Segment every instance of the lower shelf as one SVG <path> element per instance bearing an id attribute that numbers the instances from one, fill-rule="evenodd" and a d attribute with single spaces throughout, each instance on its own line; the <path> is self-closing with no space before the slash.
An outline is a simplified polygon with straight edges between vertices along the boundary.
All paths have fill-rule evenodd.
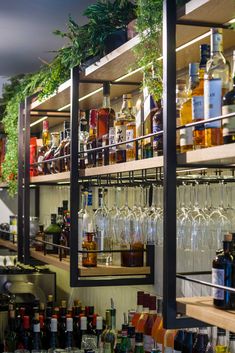
<path id="1" fill-rule="evenodd" d="M 185 314 L 188 316 L 209 324 L 215 326 L 234 332 L 235 332 L 235 311 L 231 310 L 224 310 L 218 309 L 213 306 L 213 297 L 189 297 L 187 298 L 177 298 L 177 302 L 185 306 Z"/>
<path id="2" fill-rule="evenodd" d="M 11 250 L 13 250 L 17 251 L 17 244 L 10 242 L 12 241 L 3 240 L 5 239 L 0 239 L 0 246 L 2 246 Z"/>

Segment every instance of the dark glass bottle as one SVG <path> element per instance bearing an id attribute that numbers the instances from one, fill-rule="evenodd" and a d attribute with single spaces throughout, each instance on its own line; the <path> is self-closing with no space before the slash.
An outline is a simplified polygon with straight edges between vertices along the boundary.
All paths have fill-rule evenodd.
<path id="1" fill-rule="evenodd" d="M 33 321 L 33 326 L 32 343 L 32 349 L 37 350 L 38 350 L 42 349 L 41 334 L 40 330 L 39 313 L 35 314 Z"/>
<path id="2" fill-rule="evenodd" d="M 30 323 L 30 317 L 26 315 L 26 316 L 23 317 L 23 331 L 22 340 L 23 348 L 29 350 L 31 350 L 31 344 L 32 344 L 31 340 Z"/>
<path id="3" fill-rule="evenodd" d="M 122 334 L 121 345 L 120 349 L 121 353 L 126 353 L 131 352 L 131 345 L 130 338 L 128 336 L 128 327 L 125 327 L 125 325 L 122 325 Z"/>
<path id="4" fill-rule="evenodd" d="M 60 310 L 59 308 L 59 312 L 58 327 L 58 334 L 59 344 L 61 348 L 65 348 L 66 340 L 66 325 L 67 305 L 66 301 L 63 301 L 62 299 Z"/>
<path id="5" fill-rule="evenodd" d="M 182 352 L 183 350 L 183 345 L 185 337 L 185 331 L 180 329 L 176 334 L 174 340 L 174 351 L 175 353 Z"/>
<path id="6" fill-rule="evenodd" d="M 80 331 L 78 337 L 78 348 L 81 349 L 82 340 L 83 336 L 87 334 L 87 318 L 86 316 L 82 316 L 81 318 L 80 316 Z"/>
<path id="7" fill-rule="evenodd" d="M 213 261 L 212 266 L 212 283 L 214 284 L 232 287 L 233 285 L 232 281 L 233 277 L 232 268 L 233 270 L 233 257 L 231 253 L 232 241 L 232 234 L 227 233 L 224 237 L 223 246 L 223 252 L 218 254 Z M 216 307 L 223 309 L 227 309 L 232 307 L 231 300 L 231 293 L 217 288 L 213 288 L 213 302 Z"/>
<path id="8" fill-rule="evenodd" d="M 65 348 L 71 348 L 75 346 L 74 344 L 73 327 L 73 318 L 69 317 L 67 317 L 66 320 L 66 333 Z"/>
<path id="9" fill-rule="evenodd" d="M 17 336 L 15 328 L 15 310 L 11 310 L 9 313 L 8 326 L 8 328 L 6 332 L 5 331 L 4 346 L 4 351 L 7 352 L 14 352 L 16 349 L 17 340 Z"/>
<path id="10" fill-rule="evenodd" d="M 185 332 L 184 341 L 183 339 L 182 353 L 192 353 L 193 349 L 194 337 L 194 332 L 192 330 L 188 330 Z"/>
<path id="11" fill-rule="evenodd" d="M 101 347 L 101 336 L 103 329 L 103 317 L 101 316 L 97 316 L 96 319 L 96 328 L 97 344 L 97 348 L 100 349 Z"/>
<path id="12" fill-rule="evenodd" d="M 209 340 L 208 337 L 207 329 L 205 328 L 200 328 L 196 337 L 193 347 L 193 353 L 205 353 L 206 351 L 207 345 Z"/>
<path id="13" fill-rule="evenodd" d="M 57 326 L 57 318 L 53 317 L 52 317 L 51 321 L 50 332 L 50 337 L 49 348 L 53 348 L 54 349 L 59 347 L 58 335 Z"/>
<path id="14" fill-rule="evenodd" d="M 70 144 L 71 140 L 70 135 L 70 129 L 67 129 L 66 132 L 66 142 L 64 146 L 64 154 L 65 156 L 70 154 Z M 70 169 L 70 156 L 64 158 L 64 169 L 65 171 L 69 171 Z"/>
<path id="15" fill-rule="evenodd" d="M 45 154 L 43 160 L 44 161 L 50 160 L 50 159 L 54 158 L 54 154 L 57 149 L 59 145 L 59 132 L 54 132 L 51 134 L 52 138 L 52 144 L 50 148 Z M 44 163 L 44 174 L 54 173 L 55 165 L 55 163 L 53 162 L 47 162 L 49 163 Z"/>
<path id="16" fill-rule="evenodd" d="M 233 72 L 232 76 L 233 80 L 233 88 L 228 93 L 227 92 L 223 98 L 222 114 L 225 115 L 225 114 L 234 113 L 235 111 L 235 51 L 233 51 Z M 222 121 L 223 131 L 223 142 L 224 144 L 231 143 L 235 142 L 235 117 L 233 117 L 229 119 L 225 119 Z"/>
<path id="17" fill-rule="evenodd" d="M 51 224 L 46 228 L 44 232 L 45 234 L 45 241 L 51 243 L 55 244 L 59 244 L 60 235 L 61 233 L 61 229 L 56 223 L 56 214 L 51 214 Z M 58 253 L 58 248 L 54 246 L 51 244 L 45 244 L 45 252 L 48 253 Z"/>
<path id="18" fill-rule="evenodd" d="M 143 334 L 138 332 L 136 332 L 135 337 L 135 346 L 134 353 L 144 353 L 143 338 Z"/>

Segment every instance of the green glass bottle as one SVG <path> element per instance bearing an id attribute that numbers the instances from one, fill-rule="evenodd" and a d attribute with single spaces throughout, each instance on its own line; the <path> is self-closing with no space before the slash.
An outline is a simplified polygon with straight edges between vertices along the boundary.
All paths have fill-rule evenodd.
<path id="1" fill-rule="evenodd" d="M 116 319 L 115 315 L 116 313 L 115 309 L 110 309 L 112 310 L 106 311 L 107 318 L 106 316 L 107 322 L 106 321 L 107 329 L 107 330 L 104 336 L 104 353 L 113 353 L 114 351 L 115 344 L 116 340 L 116 336 L 115 325 Z"/>
<path id="2" fill-rule="evenodd" d="M 135 346 L 134 353 L 144 353 L 143 338 L 143 334 L 138 332 L 136 332 L 135 337 Z"/>
<path id="3" fill-rule="evenodd" d="M 57 254 L 58 252 L 58 247 L 57 247 L 53 245 L 52 244 L 59 244 L 61 230 L 60 226 L 56 223 L 56 214 L 51 214 L 51 224 L 46 228 L 44 232 L 45 236 L 45 241 L 51 244 L 48 244 L 46 242 L 44 249 L 46 253 L 52 253 Z"/>

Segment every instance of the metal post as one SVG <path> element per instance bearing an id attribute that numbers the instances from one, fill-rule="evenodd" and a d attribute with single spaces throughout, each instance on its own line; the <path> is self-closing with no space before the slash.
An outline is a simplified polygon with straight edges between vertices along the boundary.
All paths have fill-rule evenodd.
<path id="1" fill-rule="evenodd" d="M 24 104 L 23 102 L 19 104 L 18 125 L 18 197 L 17 201 L 18 205 L 17 235 L 18 257 L 18 261 L 22 262 L 23 260 L 23 167 L 24 159 L 23 152 L 24 154 L 23 139 L 23 130 L 24 120 L 23 122 L 24 117 L 23 112 L 24 108 Z"/>
<path id="2" fill-rule="evenodd" d="M 24 148 L 24 239 L 23 243 L 24 255 L 23 263 L 29 263 L 30 254 L 29 247 L 30 242 L 29 241 L 29 234 L 30 228 L 29 230 L 30 214 L 30 196 L 29 198 L 30 192 L 30 107 L 31 99 L 32 98 L 28 97 L 25 99 L 25 109 L 24 122 L 25 120 L 24 127 L 25 131 Z"/>
<path id="3" fill-rule="evenodd" d="M 71 137 L 70 156 L 70 210 L 71 214 L 70 237 L 70 286 L 75 288 L 78 284 L 78 220 L 79 198 L 79 190 L 78 179 L 79 175 L 78 164 L 78 117 L 79 105 L 78 101 L 79 97 L 79 68 L 78 66 L 71 69 L 71 86 L 70 99 L 71 103 L 70 120 Z"/>

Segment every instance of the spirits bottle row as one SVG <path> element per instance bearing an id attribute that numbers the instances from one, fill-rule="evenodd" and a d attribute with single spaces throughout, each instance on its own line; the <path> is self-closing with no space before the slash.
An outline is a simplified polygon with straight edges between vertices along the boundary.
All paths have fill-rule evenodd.
<path id="1" fill-rule="evenodd" d="M 50 294 L 46 305 L 35 300 L 31 307 L 16 304 L 13 300 L 9 303 L 8 320 L 8 325 L 4 333 L 4 339 L 1 345 L 1 351 L 12 352 L 17 349 L 31 350 L 54 349 L 80 349 L 85 352 L 118 353 L 136 353 L 165 352 L 172 353 L 176 351 L 184 353 L 235 353 L 235 334 L 216 327 L 195 329 L 164 329 L 162 314 L 162 300 L 142 291 L 137 291 L 137 307 L 123 314 L 123 322 L 120 328 L 116 329 L 116 316 L 117 310 L 112 299 L 110 308 L 105 310 L 105 318 L 95 312 L 94 306 L 82 306 L 79 300 L 75 300 L 72 308 L 68 308 L 66 300 L 62 300 L 60 306 L 56 306 Z"/>

